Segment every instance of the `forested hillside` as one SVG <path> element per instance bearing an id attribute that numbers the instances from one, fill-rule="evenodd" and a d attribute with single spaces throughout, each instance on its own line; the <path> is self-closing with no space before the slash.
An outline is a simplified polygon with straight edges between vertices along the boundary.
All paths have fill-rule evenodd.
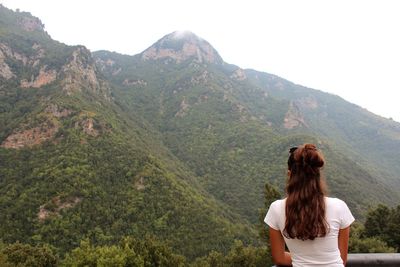
<path id="1" fill-rule="evenodd" d="M 164 37 L 139 55 L 130 56 L 104 51 L 94 52 L 98 67 L 112 85 L 116 103 L 130 114 L 139 114 L 158 130 L 164 143 L 174 155 L 192 169 L 205 189 L 219 200 L 229 205 L 231 209 L 253 222 L 257 221 L 256 203 L 261 203 L 261 189 L 267 180 L 283 190 L 285 179 L 285 162 L 289 147 L 306 142 L 318 143 L 327 158 L 326 176 L 332 195 L 345 199 L 357 215 L 361 217 L 371 202 L 397 203 L 399 195 L 396 191 L 400 184 L 396 175 L 397 165 L 381 164 L 381 157 L 386 157 L 391 161 L 397 161 L 395 149 L 399 144 L 399 123 L 378 117 L 338 97 L 294 84 L 276 76 L 251 70 L 247 70 L 222 62 L 217 52 L 205 41 L 191 33 L 185 35 L 172 33 Z M 380 152 L 374 154 L 369 146 L 374 147 L 381 146 Z M 364 131 L 356 125 L 364 124 Z M 381 133 L 374 133 L 379 128 Z"/>
<path id="2" fill-rule="evenodd" d="M 153 262 L 153 266 L 214 266 L 211 262 L 219 262 L 223 266 L 262 266 L 271 262 L 264 243 L 265 237 L 259 239 L 260 219 L 267 207 L 265 186 L 273 185 L 277 193 L 283 195 L 286 176 L 285 166 L 289 148 L 307 142 L 316 143 L 326 157 L 327 165 L 324 173 L 332 196 L 343 198 L 359 220 L 368 219 L 368 209 L 380 203 L 391 207 L 399 204 L 400 123 L 376 116 L 338 97 L 295 84 L 273 75 L 252 70 L 245 70 L 225 62 L 211 44 L 190 32 L 183 34 L 169 33 L 140 54 L 131 56 L 105 51 L 91 52 L 83 46 L 68 46 L 51 39 L 40 20 L 27 12 L 15 12 L 0 6 L 0 266 L 13 266 L 23 261 L 26 266 L 42 257 L 42 265 L 82 266 L 86 264 L 116 264 L 122 266 L 143 266 L 144 262 Z M 375 250 L 390 251 L 399 244 L 386 236 L 389 230 L 382 232 L 360 228 L 356 232 L 357 239 L 378 238 L 380 247 L 368 245 L 363 241 L 353 245 L 355 251 Z M 397 211 L 387 207 L 388 221 L 396 222 Z"/>
<path id="3" fill-rule="evenodd" d="M 254 243 L 256 234 L 247 222 L 218 202 L 202 189 L 191 170 L 179 161 L 163 144 L 158 132 L 140 116 L 125 113 L 113 98 L 112 88 L 99 72 L 89 51 L 83 47 L 69 47 L 51 40 L 40 26 L 40 21 L 26 13 L 15 13 L 1 7 L 1 44 L 2 68 L 9 74 L 1 76 L 1 104 L 0 193 L 0 236 L 3 241 L 9 243 L 17 241 L 52 244 L 62 254 L 78 246 L 82 238 L 88 238 L 96 244 L 113 244 L 125 236 L 141 237 L 147 234 L 153 234 L 164 240 L 178 251 L 191 258 L 202 255 L 213 249 L 223 251 L 229 249 L 235 238 Z M 24 28 L 25 22 L 39 24 L 30 31 Z M 53 54 L 58 54 L 57 62 L 50 62 Z"/>

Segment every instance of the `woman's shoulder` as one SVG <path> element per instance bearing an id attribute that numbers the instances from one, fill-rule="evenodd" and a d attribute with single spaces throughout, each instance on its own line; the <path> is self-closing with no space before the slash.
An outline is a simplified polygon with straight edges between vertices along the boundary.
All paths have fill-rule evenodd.
<path id="1" fill-rule="evenodd" d="M 342 200 L 338 198 L 332 197 L 325 197 L 327 205 L 329 206 L 333 206 L 340 207 L 347 206 L 347 204 Z"/>
<path id="2" fill-rule="evenodd" d="M 275 207 L 276 208 L 284 206 L 282 207 L 284 207 L 286 202 L 286 198 L 282 199 L 280 199 L 276 200 L 271 203 L 271 207 Z"/>
<path id="3" fill-rule="evenodd" d="M 327 218 L 334 218 L 339 221 L 338 229 L 343 229 L 351 225 L 355 219 L 346 203 L 342 200 L 337 198 L 327 198 L 327 208 L 326 210 L 327 214 Z"/>

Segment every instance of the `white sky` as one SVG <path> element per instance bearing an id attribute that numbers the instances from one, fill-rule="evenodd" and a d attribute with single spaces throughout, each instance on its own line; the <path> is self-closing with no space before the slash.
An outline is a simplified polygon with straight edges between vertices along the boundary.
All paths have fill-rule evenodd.
<path id="1" fill-rule="evenodd" d="M 245 68 L 251 68 L 280 76 L 298 84 L 336 94 L 379 115 L 400 121 L 400 68 L 400 1 L 394 0 L 248 0 L 241 1 L 209 0 L 194 1 L 190 0 L 92 0 L 0 0 L 6 7 L 30 12 L 41 19 L 52 38 L 69 45 L 81 44 L 94 51 L 103 49 L 131 55 L 141 52 L 165 35 L 177 30 L 189 30 L 211 43 L 226 62 Z"/>

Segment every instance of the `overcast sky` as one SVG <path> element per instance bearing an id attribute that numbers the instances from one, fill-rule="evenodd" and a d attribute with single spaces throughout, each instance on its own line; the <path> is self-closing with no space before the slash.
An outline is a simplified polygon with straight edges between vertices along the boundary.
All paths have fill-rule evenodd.
<path id="1" fill-rule="evenodd" d="M 41 19 L 52 38 L 69 45 L 84 45 L 91 50 L 108 50 L 131 55 L 139 53 L 167 34 L 177 30 L 189 30 L 211 43 L 226 62 L 245 68 L 251 68 L 280 76 L 298 84 L 336 94 L 381 116 L 394 119 L 400 122 L 400 23 L 400 1 L 394 0 L 266 0 L 247 0 L 243 1 L 207 0 L 196 1 L 186 0 L 96 0 L 0 0 L 6 7 L 30 12 Z"/>

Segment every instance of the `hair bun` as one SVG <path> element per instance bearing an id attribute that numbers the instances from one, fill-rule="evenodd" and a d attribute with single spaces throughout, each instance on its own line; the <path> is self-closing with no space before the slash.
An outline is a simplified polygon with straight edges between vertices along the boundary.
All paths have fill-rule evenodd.
<path id="1" fill-rule="evenodd" d="M 322 168 L 324 164 L 324 160 L 323 157 L 314 144 L 303 144 L 305 145 L 299 147 L 295 153 L 294 157 L 296 162 L 303 168 L 306 173 L 314 174 L 317 170 L 316 169 Z"/>

